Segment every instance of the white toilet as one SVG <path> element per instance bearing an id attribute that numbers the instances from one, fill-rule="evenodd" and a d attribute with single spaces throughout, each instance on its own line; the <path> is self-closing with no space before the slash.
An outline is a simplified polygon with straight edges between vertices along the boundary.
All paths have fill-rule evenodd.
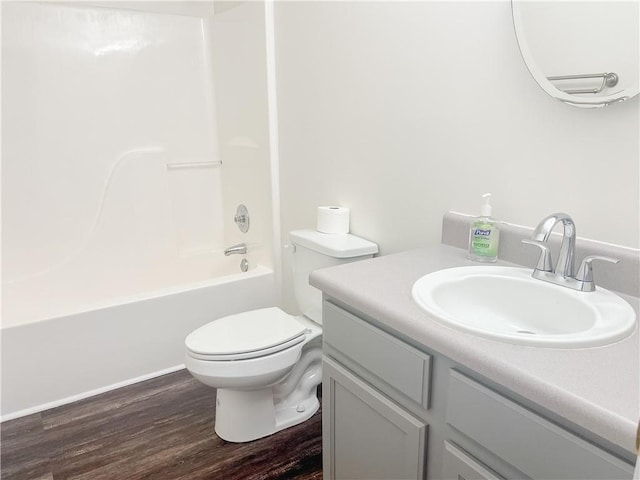
<path id="1" fill-rule="evenodd" d="M 289 233 L 293 249 L 293 280 L 295 297 L 303 316 L 292 316 L 275 307 L 253 310 L 215 320 L 197 329 L 186 338 L 185 366 L 195 378 L 207 385 L 217 388 L 215 431 L 222 439 L 232 442 L 245 442 L 260 438 L 305 421 L 319 409 L 316 386 L 321 383 L 322 343 L 321 315 L 322 293 L 308 284 L 310 272 L 317 269 L 370 258 L 379 250 L 376 244 L 350 234 L 326 234 L 311 230 L 297 230 Z"/>

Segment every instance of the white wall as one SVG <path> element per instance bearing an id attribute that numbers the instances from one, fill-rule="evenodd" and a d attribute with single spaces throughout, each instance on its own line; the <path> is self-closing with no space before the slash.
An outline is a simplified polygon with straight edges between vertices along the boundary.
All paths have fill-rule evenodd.
<path id="1" fill-rule="evenodd" d="M 505 221 L 534 227 L 548 213 L 565 210 L 575 218 L 579 236 L 637 248 L 639 244 L 639 143 L 638 98 L 604 109 L 584 110 L 568 106 L 547 96 L 531 78 L 519 54 L 513 30 L 509 2 L 277 2 L 275 10 L 283 236 L 290 229 L 315 226 L 315 206 L 325 204 L 338 204 L 351 207 L 351 231 L 379 243 L 382 255 L 438 242 L 442 215 L 447 210 L 479 214 L 480 194 L 492 191 L 495 217 Z M 285 291 L 290 291 L 287 258 L 285 254 Z M 286 308 L 294 309 L 290 298 Z"/>

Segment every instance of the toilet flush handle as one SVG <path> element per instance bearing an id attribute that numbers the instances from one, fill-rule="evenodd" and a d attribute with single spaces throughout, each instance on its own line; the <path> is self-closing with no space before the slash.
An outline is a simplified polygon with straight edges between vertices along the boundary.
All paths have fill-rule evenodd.
<path id="1" fill-rule="evenodd" d="M 284 249 L 292 252 L 293 253 L 297 252 L 296 251 L 296 247 L 295 244 L 287 244 L 283 245 L 283 247 Z"/>

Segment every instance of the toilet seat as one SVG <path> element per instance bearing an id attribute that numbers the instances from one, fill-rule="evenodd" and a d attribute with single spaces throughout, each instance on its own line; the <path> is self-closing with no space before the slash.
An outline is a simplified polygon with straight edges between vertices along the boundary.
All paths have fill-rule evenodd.
<path id="1" fill-rule="evenodd" d="M 300 322 L 277 307 L 269 307 L 245 312 L 221 318 L 205 325 L 192 332 L 185 340 L 188 355 L 199 360 L 224 361 L 250 359 L 273 354 L 289 348 L 303 342 L 306 336 L 307 328 Z"/>

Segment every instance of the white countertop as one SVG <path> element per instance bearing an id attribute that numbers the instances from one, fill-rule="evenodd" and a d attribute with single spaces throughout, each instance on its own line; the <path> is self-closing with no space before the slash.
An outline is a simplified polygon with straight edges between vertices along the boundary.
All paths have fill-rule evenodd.
<path id="1" fill-rule="evenodd" d="M 415 280 L 428 273 L 445 268 L 468 265 L 480 265 L 467 260 L 464 250 L 440 244 L 435 246 L 319 270 L 311 274 L 310 283 L 332 297 L 375 319 L 388 328 L 412 339 L 416 343 L 440 353 L 560 416 L 635 454 L 636 427 L 640 413 L 640 353 L 638 329 L 628 338 L 608 346 L 579 349 L 555 349 L 514 345 L 477 337 L 451 328 L 436 321 L 418 307 L 411 299 L 411 289 Z M 637 298 L 622 295 L 638 313 L 640 304 Z M 499 261 L 497 265 L 515 265 Z"/>

